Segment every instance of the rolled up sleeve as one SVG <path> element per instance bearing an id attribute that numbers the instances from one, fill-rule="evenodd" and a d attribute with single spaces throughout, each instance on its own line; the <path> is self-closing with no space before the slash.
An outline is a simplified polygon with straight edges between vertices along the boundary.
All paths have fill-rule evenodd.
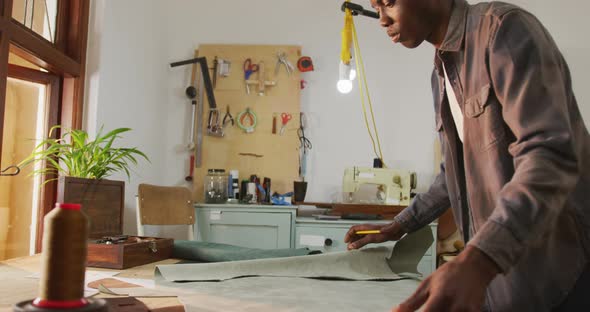
<path id="1" fill-rule="evenodd" d="M 490 39 L 489 52 L 489 68 L 496 96 L 501 104 L 504 121 L 515 136 L 515 141 L 509 146 L 509 152 L 513 156 L 515 172 L 511 180 L 500 190 L 493 213 L 469 243 L 483 251 L 506 273 L 516 264 L 528 246 L 553 227 L 562 211 L 568 196 L 576 185 L 579 175 L 578 162 L 573 142 L 569 111 L 570 99 L 573 95 L 567 66 L 552 38 L 534 16 L 518 9 L 505 15 Z"/>
<path id="2" fill-rule="evenodd" d="M 444 213 L 450 206 L 450 202 L 446 184 L 445 171 L 444 164 L 441 164 L 441 171 L 437 176 L 427 192 L 418 194 L 414 199 L 410 205 L 394 218 L 394 220 L 401 224 L 402 228 L 408 233 L 413 232 L 432 222 Z"/>

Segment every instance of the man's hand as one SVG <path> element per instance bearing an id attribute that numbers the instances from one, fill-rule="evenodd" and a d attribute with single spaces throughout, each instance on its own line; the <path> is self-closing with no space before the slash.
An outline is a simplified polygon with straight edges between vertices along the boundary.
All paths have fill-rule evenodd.
<path id="1" fill-rule="evenodd" d="M 345 236 L 344 241 L 347 245 L 348 250 L 358 249 L 370 243 L 380 243 L 392 240 L 399 240 L 405 233 L 400 224 L 395 221 L 386 225 L 379 225 L 365 224 L 352 226 Z M 367 230 L 381 230 L 380 234 L 357 235 L 356 232 Z"/>
<path id="2" fill-rule="evenodd" d="M 485 292 L 488 285 L 492 280 L 500 271 L 496 264 L 486 255 L 475 247 L 468 246 L 457 258 L 441 267 L 421 283 L 415 293 L 398 307 L 393 309 L 393 312 L 413 312 L 424 306 L 423 312 L 435 312 L 444 311 L 448 312 L 457 311 L 481 311 L 484 301 Z"/>

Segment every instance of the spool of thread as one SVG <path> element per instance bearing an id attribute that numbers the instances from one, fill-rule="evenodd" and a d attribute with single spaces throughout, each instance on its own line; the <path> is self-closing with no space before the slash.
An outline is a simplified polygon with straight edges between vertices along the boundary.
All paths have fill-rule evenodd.
<path id="1" fill-rule="evenodd" d="M 14 311 L 74 311 L 109 311 L 105 300 L 88 300 L 84 298 L 85 267 L 87 251 L 88 221 L 79 204 L 59 204 L 45 216 L 44 223 L 43 244 L 39 296 L 34 300 L 20 303 L 14 306 Z"/>

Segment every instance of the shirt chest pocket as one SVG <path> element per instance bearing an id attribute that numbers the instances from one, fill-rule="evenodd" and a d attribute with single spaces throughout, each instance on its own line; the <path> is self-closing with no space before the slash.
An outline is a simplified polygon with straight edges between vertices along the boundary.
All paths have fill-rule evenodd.
<path id="1" fill-rule="evenodd" d="M 486 85 L 478 89 L 473 95 L 466 99 L 464 109 L 464 130 L 466 145 L 475 147 L 480 150 L 484 150 L 493 147 L 500 139 L 504 137 L 504 125 L 501 107 L 493 94 L 490 84 Z"/>

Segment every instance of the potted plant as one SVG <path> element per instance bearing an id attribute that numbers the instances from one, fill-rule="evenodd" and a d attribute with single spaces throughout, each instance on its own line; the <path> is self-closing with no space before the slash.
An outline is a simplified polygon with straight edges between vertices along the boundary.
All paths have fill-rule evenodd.
<path id="1" fill-rule="evenodd" d="M 30 155 L 17 166 L 21 168 L 36 162 L 47 162 L 46 166 L 32 172 L 32 175 L 40 175 L 53 174 L 59 177 L 45 181 L 58 180 L 58 191 L 57 198 L 58 202 L 69 202 L 81 204 L 90 221 L 90 237 L 93 238 L 118 234 L 122 234 L 124 203 L 124 181 L 115 181 L 105 179 L 113 174 L 123 171 L 130 179 L 130 166 L 138 164 L 138 157 L 150 161 L 145 154 L 136 148 L 114 147 L 115 140 L 123 133 L 130 131 L 130 128 L 121 128 L 115 129 L 103 135 L 103 128 L 99 130 L 94 140 L 90 140 L 88 133 L 84 130 L 68 129 L 63 129 L 59 125 L 51 128 L 48 138 L 39 143 Z M 62 130 L 61 138 L 53 139 L 53 131 Z"/>

